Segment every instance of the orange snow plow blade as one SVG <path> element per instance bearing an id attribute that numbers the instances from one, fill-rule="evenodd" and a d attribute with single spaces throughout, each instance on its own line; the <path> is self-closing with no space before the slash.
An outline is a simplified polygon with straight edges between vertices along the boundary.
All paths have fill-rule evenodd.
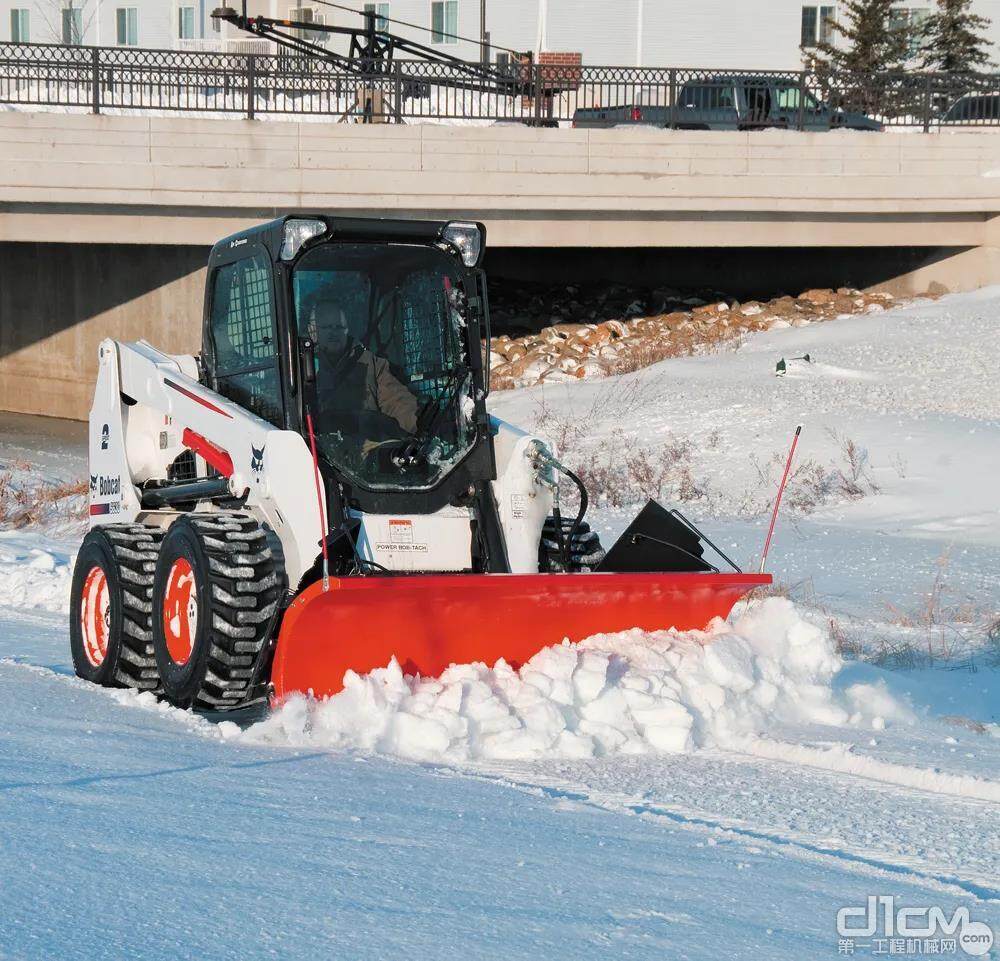
<path id="1" fill-rule="evenodd" d="M 406 674 L 435 677 L 454 663 L 484 662 L 491 666 L 501 657 L 516 669 L 543 648 L 567 638 L 575 642 L 595 634 L 627 630 L 702 629 L 716 616 L 727 617 L 736 601 L 755 587 L 771 583 L 771 575 L 700 573 L 587 573 L 583 574 L 509 574 L 331 578 L 327 592 L 320 581 L 306 589 L 286 610 L 271 671 L 276 702 L 297 691 L 323 698 L 341 691 L 347 670 L 362 674 L 387 665 L 394 655 Z"/>

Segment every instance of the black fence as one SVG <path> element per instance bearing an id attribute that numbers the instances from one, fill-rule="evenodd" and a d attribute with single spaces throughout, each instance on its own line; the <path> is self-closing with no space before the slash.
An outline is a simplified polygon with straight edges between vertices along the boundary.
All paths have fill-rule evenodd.
<path id="1" fill-rule="evenodd" d="M 355 73 L 332 61 L 279 54 L 146 50 L 127 48 L 0 43 L 0 103 L 71 108 L 95 112 L 178 111 L 259 117 L 267 115 L 317 116 L 341 121 L 404 122 L 415 120 L 478 123 L 512 122 L 539 125 L 609 126 L 636 123 L 692 129 L 745 129 L 769 127 L 803 130 L 902 127 L 926 131 L 946 126 L 1000 126 L 1000 75 L 905 73 L 859 76 L 831 75 L 813 71 L 751 71 L 532 64 L 516 64 L 477 77 L 461 66 L 398 60 L 381 73 Z"/>

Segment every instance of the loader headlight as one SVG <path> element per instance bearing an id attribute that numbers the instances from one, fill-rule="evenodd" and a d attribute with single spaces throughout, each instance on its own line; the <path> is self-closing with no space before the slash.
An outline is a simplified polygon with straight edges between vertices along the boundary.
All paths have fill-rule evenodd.
<path id="1" fill-rule="evenodd" d="M 466 222 L 453 222 L 446 225 L 441 234 L 442 239 L 455 248 L 460 255 L 465 266 L 474 268 L 479 262 L 483 247 L 483 237 L 481 228 L 478 224 Z"/>
<path id="2" fill-rule="evenodd" d="M 281 259 L 285 261 L 292 261 L 304 244 L 310 240 L 325 233 L 327 228 L 323 221 L 312 219 L 290 219 L 285 222 L 282 246 L 280 252 Z"/>

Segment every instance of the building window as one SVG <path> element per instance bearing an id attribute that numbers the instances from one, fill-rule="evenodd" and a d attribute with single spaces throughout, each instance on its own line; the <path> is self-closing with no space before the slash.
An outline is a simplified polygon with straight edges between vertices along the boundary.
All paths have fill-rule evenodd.
<path id="1" fill-rule="evenodd" d="M 801 47 L 815 46 L 817 33 L 817 7 L 803 6 L 801 10 Z"/>
<path id="2" fill-rule="evenodd" d="M 820 42 L 826 44 L 833 42 L 835 34 L 834 28 L 836 23 L 836 8 L 833 6 L 820 6 L 820 12 L 819 35 Z"/>
<path id="3" fill-rule="evenodd" d="M 923 22 L 930 14 L 930 9 L 924 8 L 893 7 L 890 12 L 890 27 L 894 29 L 903 29 L 909 31 L 908 42 L 908 54 L 913 57 L 919 50 L 921 43 L 921 37 L 920 33 Z"/>
<path id="4" fill-rule="evenodd" d="M 80 45 L 83 41 L 82 9 L 71 7 L 62 8 L 62 43 L 69 45 Z"/>
<path id="5" fill-rule="evenodd" d="M 833 43 L 836 8 L 832 6 L 802 6 L 801 11 L 801 47 L 813 47 L 820 43 Z"/>
<path id="6" fill-rule="evenodd" d="M 318 12 L 314 7 L 289 7 L 289 20 L 296 22 L 322 25 L 326 24 L 326 17 Z M 321 30 L 314 30 L 303 28 L 293 29 L 293 35 L 299 39 L 313 44 L 324 45 L 328 43 L 330 34 Z"/>
<path id="7" fill-rule="evenodd" d="M 128 8 L 116 8 L 117 44 L 121 46 L 138 46 L 138 8 L 132 7 Z"/>
<path id="8" fill-rule="evenodd" d="M 29 18 L 29 10 L 15 8 L 11 10 L 11 41 L 15 43 L 26 43 L 30 42 Z"/>
<path id="9" fill-rule="evenodd" d="M 378 2 L 374 3 L 364 3 L 364 13 L 374 13 L 376 16 L 376 29 L 381 30 L 387 30 L 390 4 L 387 2 Z"/>
<path id="10" fill-rule="evenodd" d="M 457 44 L 458 18 L 458 0 L 435 0 L 431 4 L 431 42 L 438 44 Z"/>
<path id="11" fill-rule="evenodd" d="M 178 9 L 178 35 L 179 39 L 195 39 L 195 7 L 191 6 L 180 6 Z"/>

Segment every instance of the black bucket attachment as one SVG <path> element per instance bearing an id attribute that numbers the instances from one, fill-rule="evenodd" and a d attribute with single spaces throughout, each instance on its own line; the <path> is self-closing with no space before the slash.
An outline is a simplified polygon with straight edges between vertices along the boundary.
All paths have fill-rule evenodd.
<path id="1" fill-rule="evenodd" d="M 738 572 L 738 567 L 677 510 L 668 510 L 651 499 L 608 552 L 596 570 L 603 572 L 628 573 L 651 572 L 718 572 L 718 568 L 705 560 L 703 543 L 708 545 Z"/>

